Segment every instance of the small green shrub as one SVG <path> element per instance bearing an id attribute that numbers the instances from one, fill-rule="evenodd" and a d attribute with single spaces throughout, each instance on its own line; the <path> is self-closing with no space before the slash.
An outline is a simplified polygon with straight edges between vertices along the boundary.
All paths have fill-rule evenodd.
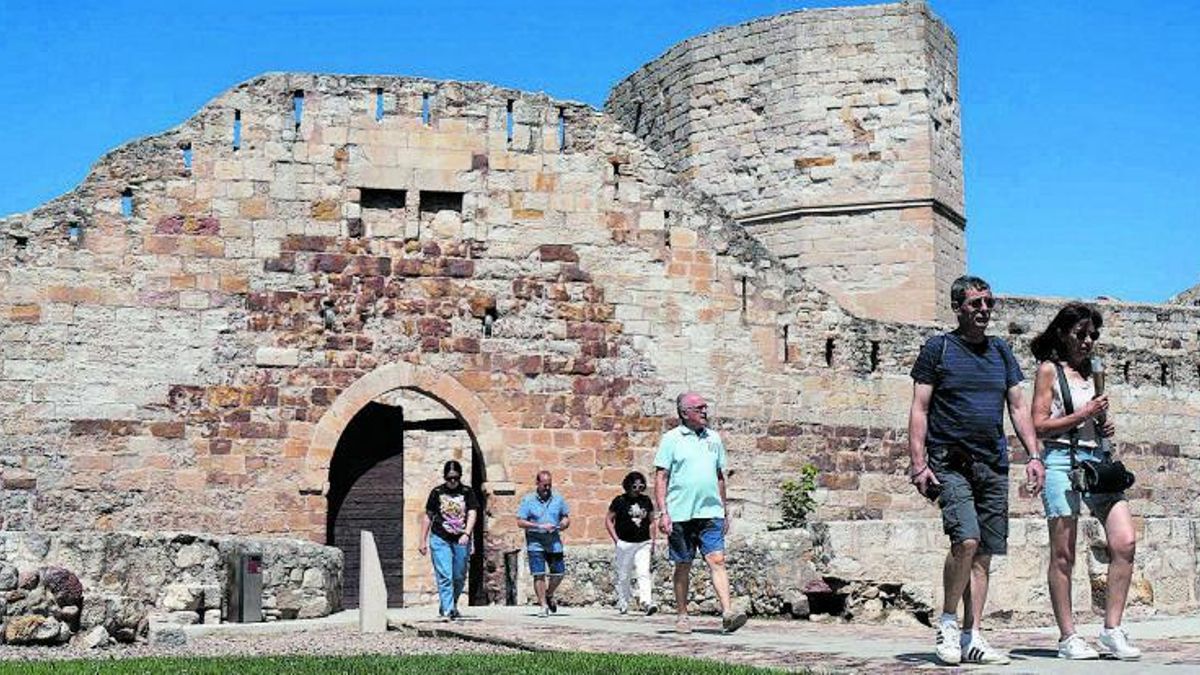
<path id="1" fill-rule="evenodd" d="M 801 469 L 799 479 L 787 479 L 780 486 L 781 495 L 779 504 L 781 528 L 799 527 L 806 524 L 808 515 L 815 509 L 816 504 L 813 494 L 816 488 L 816 481 L 818 470 L 813 464 L 807 464 Z"/>

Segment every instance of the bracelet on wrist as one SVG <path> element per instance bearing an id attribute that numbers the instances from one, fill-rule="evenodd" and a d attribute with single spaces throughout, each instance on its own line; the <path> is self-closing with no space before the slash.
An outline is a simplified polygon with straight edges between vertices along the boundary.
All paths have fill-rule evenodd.
<path id="1" fill-rule="evenodd" d="M 930 468 L 927 464 L 918 469 L 914 470 L 915 467 L 910 467 L 909 474 L 910 478 L 914 478 L 920 475 Z"/>
<path id="2" fill-rule="evenodd" d="M 1026 463 L 1035 461 L 1040 463 L 1045 467 L 1045 463 L 1043 457 L 1039 455 L 1030 455 Z"/>

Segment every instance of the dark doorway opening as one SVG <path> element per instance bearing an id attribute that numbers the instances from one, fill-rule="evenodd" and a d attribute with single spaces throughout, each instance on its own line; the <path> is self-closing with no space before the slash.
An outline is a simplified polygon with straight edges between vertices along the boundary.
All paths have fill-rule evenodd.
<path id="1" fill-rule="evenodd" d="M 359 607 L 360 534 L 363 529 L 373 532 L 381 563 L 390 606 L 403 606 L 403 518 L 404 514 L 403 471 L 403 411 L 399 408 L 370 402 L 352 419 L 341 436 L 330 465 L 329 507 L 327 513 L 327 543 L 342 550 L 344 554 L 343 606 Z"/>
<path id="2" fill-rule="evenodd" d="M 343 607 L 359 607 L 360 531 L 371 530 L 376 542 L 391 607 L 404 607 L 405 587 L 405 538 L 411 539 L 409 547 L 415 549 L 421 526 L 412 513 L 422 511 L 429 490 L 440 482 L 441 462 L 449 458 L 447 448 L 470 449 L 470 484 L 480 502 L 480 512 L 476 520 L 465 598 L 472 606 L 489 604 L 485 547 L 485 516 L 487 507 L 480 487 L 486 482 L 486 465 L 465 424 L 455 413 L 430 397 L 409 391 L 399 396 L 386 396 L 361 408 L 342 433 L 330 464 L 326 541 L 344 552 Z M 430 565 L 428 557 L 414 558 L 410 549 L 408 565 Z M 405 472 L 409 472 L 409 494 L 405 495 Z M 415 574 L 413 581 L 418 588 L 423 584 Z"/>

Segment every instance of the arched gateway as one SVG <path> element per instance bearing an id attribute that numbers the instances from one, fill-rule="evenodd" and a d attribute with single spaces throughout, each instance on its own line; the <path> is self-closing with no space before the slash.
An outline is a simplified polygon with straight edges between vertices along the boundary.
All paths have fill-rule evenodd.
<path id="1" fill-rule="evenodd" d="M 321 489 L 327 500 L 325 543 L 341 548 L 346 555 L 344 604 L 350 608 L 358 605 L 359 531 L 366 529 L 373 531 L 378 545 L 391 607 L 430 597 L 434 590 L 428 560 L 417 555 L 420 516 L 428 490 L 439 481 L 441 464 L 447 459 L 459 459 L 468 470 L 473 485 L 485 501 L 490 486 L 507 483 L 508 471 L 500 454 L 496 426 L 480 400 L 452 377 L 423 366 L 401 363 L 384 366 L 358 380 L 341 394 L 316 426 L 308 457 L 308 475 L 311 483 L 321 476 Z M 485 518 L 481 514 L 476 527 L 471 569 L 470 600 L 473 605 L 488 601 L 482 586 Z"/>

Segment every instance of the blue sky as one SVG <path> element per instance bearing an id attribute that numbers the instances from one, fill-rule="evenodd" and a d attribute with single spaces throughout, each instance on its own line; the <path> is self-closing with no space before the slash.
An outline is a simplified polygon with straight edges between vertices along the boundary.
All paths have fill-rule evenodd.
<path id="1" fill-rule="evenodd" d="M 601 106 L 610 86 L 681 39 L 724 25 L 803 7 L 868 3 L 759 0 L 493 2 L 460 0 L 369 2 L 226 2 L 81 2 L 0 0 L 0 215 L 26 210 L 74 187 L 103 152 L 131 139 L 167 129 L 189 116 L 206 101 L 237 82 L 267 71 L 375 73 L 489 81 Z M 1195 120 L 1200 102 L 1200 3 L 1182 0 L 1141 3 L 1105 0 L 930 0 L 934 11 L 951 25 L 958 38 L 967 195 L 969 269 L 1005 293 L 1087 297 L 1107 295 L 1133 301 L 1157 302 L 1200 282 L 1200 245 L 1195 232 L 1200 205 L 1200 139 Z"/>

